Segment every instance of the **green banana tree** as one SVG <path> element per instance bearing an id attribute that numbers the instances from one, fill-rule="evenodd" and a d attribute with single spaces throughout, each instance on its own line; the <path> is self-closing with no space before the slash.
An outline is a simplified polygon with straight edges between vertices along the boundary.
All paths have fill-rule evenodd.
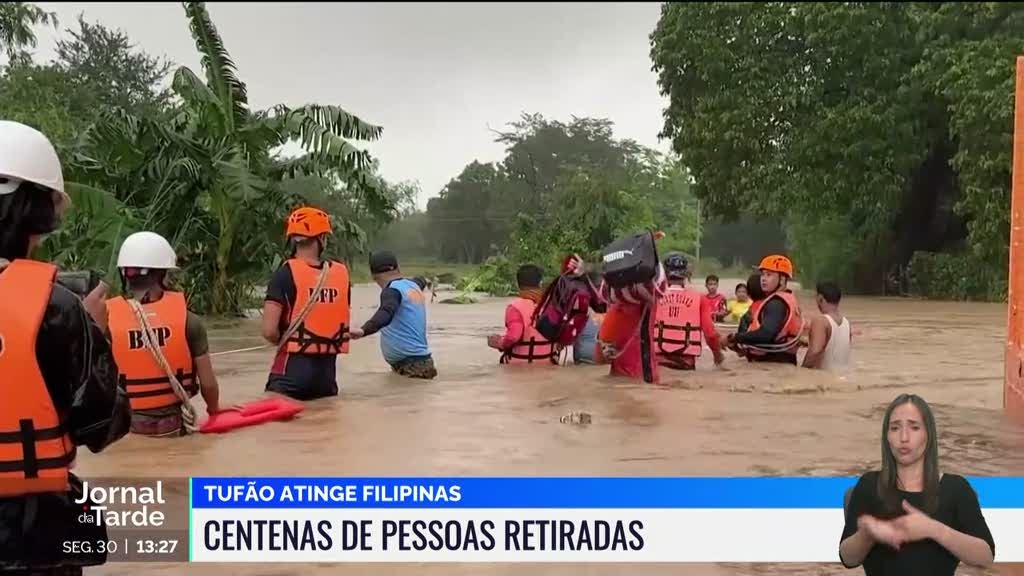
<path id="1" fill-rule="evenodd" d="M 180 279 L 194 309 L 221 315 L 242 313 L 256 283 L 264 279 L 279 256 L 286 212 L 302 199 L 281 185 L 284 180 L 303 175 L 323 176 L 344 184 L 345 191 L 358 197 L 362 206 L 384 213 L 392 209 L 392 202 L 375 174 L 371 156 L 350 141 L 379 139 L 382 128 L 365 122 L 337 106 L 312 104 L 294 108 L 282 105 L 255 112 L 249 109 L 247 91 L 203 2 L 185 2 L 184 7 L 194 41 L 201 56 L 202 77 L 187 67 L 177 68 L 171 86 L 177 97 L 174 107 L 157 117 L 137 117 L 122 110 L 106 110 L 64 155 L 69 158 L 68 180 L 88 187 L 90 201 L 76 217 L 79 225 L 54 239 L 54 251 L 69 262 L 110 270 L 109 250 L 131 232 L 141 229 L 153 230 L 169 238 L 179 255 Z M 305 153 L 295 158 L 277 158 L 275 151 L 289 142 L 298 142 Z M 360 237 L 356 223 L 336 220 L 335 227 L 354 239 Z M 107 220 L 122 224 L 111 229 Z"/>

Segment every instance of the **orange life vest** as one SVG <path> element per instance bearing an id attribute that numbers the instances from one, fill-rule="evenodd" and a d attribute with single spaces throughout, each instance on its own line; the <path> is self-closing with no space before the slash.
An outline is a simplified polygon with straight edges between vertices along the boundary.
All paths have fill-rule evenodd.
<path id="1" fill-rule="evenodd" d="M 329 268 L 328 274 L 320 293 L 319 299 L 312 307 L 302 323 L 289 339 L 286 350 L 290 353 L 312 355 L 328 355 L 347 354 L 349 350 L 349 342 L 343 339 L 349 328 L 350 316 L 350 306 L 349 297 L 350 283 L 348 269 L 339 262 L 324 262 Z M 305 306 L 317 285 L 322 270 L 312 266 L 300 259 L 290 259 L 285 263 L 290 267 L 296 290 L 296 301 L 289 312 L 289 326 L 293 319 Z"/>
<path id="2" fill-rule="evenodd" d="M 107 300 L 112 348 L 119 372 L 120 381 L 126 391 L 132 410 L 152 410 L 178 405 L 180 401 L 174 392 L 167 374 L 144 344 L 141 327 L 130 304 L 122 296 Z M 186 391 L 193 397 L 198 391 L 198 385 L 194 371 L 193 360 L 186 337 L 187 307 L 183 293 L 166 291 L 158 301 L 142 304 L 156 341 L 169 365 Z"/>
<path id="3" fill-rule="evenodd" d="M 50 297 L 57 268 L 49 264 L 25 260 L 14 260 L 0 276 L 0 301 L 4 309 L 0 313 L 0 432 L 0 496 L 7 497 L 36 493 L 62 492 L 68 489 L 68 469 L 75 456 L 75 447 L 66 431 L 65 422 L 54 405 L 36 358 L 36 341 Z"/>
<path id="4" fill-rule="evenodd" d="M 701 294 L 678 285 L 671 285 L 658 303 L 655 338 L 658 353 L 664 355 L 700 356 L 702 351 L 703 337 L 701 328 L 700 307 Z"/>
<path id="5" fill-rule="evenodd" d="M 748 331 L 756 331 L 760 326 L 760 313 L 766 303 L 773 298 L 781 298 L 788 306 L 788 315 L 783 327 L 775 340 L 778 343 L 792 342 L 792 344 L 779 352 L 795 354 L 799 347 L 799 337 L 802 331 L 803 323 L 798 301 L 793 293 L 787 290 L 781 290 L 775 292 L 763 299 L 753 303 L 750 308 L 751 320 Z M 764 356 L 765 352 L 751 348 L 746 353 L 752 356 Z"/>
<path id="6" fill-rule="evenodd" d="M 525 298 L 517 298 L 510 304 L 521 314 L 524 325 L 524 330 L 520 341 L 502 355 L 499 363 L 506 364 L 545 362 L 556 365 L 558 361 L 558 352 L 553 343 L 545 339 L 533 325 L 532 319 L 536 305 L 533 301 Z"/>

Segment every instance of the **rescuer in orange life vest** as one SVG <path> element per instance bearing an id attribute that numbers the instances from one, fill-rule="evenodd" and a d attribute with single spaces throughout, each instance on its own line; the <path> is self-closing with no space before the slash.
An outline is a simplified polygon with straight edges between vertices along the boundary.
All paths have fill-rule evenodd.
<path id="1" fill-rule="evenodd" d="M 717 302 L 686 286 L 688 275 L 688 262 L 680 253 L 671 253 L 662 261 L 668 280 L 668 288 L 658 303 L 654 341 L 659 363 L 668 368 L 687 370 L 695 369 L 697 357 L 701 356 L 704 340 L 713 353 L 715 365 L 720 366 L 724 361 L 719 335 L 715 327 L 713 315 L 717 309 Z"/>
<path id="2" fill-rule="evenodd" d="M 57 270 L 53 265 L 28 259 L 45 235 L 55 230 L 68 203 L 59 158 L 46 136 L 23 124 L 0 120 L 0 572 L 13 569 L 15 574 L 82 574 L 81 566 L 104 564 L 106 553 L 68 553 L 63 544 L 70 541 L 107 540 L 106 528 L 77 522 L 83 507 L 73 501 L 82 497 L 82 483 L 72 472 L 77 446 L 86 446 L 95 454 L 129 433 L 130 409 L 127 395 L 119 388 L 114 357 L 104 333 L 107 324 L 106 285 L 102 283 L 88 294 L 80 296 L 54 281 Z"/>
<path id="3" fill-rule="evenodd" d="M 729 346 L 743 352 L 750 361 L 797 364 L 797 352 L 803 327 L 802 317 L 796 297 L 788 288 L 788 282 L 793 276 L 793 264 L 787 257 L 780 255 L 772 255 L 764 258 L 759 266 L 760 274 L 760 284 L 765 296 L 752 305 L 749 312 L 751 319 L 749 327 L 745 332 L 732 335 L 728 338 Z"/>
<path id="4" fill-rule="evenodd" d="M 351 305 L 351 288 L 349 272 L 345 265 L 336 261 L 325 261 L 321 257 L 332 229 L 328 215 L 324 211 L 311 207 L 300 207 L 287 218 L 286 234 L 292 249 L 291 257 L 275 272 L 269 283 L 263 311 L 262 336 L 279 347 L 269 375 L 266 390 L 300 400 L 308 400 L 337 395 L 336 364 L 337 354 L 348 354 Z"/>
<path id="5" fill-rule="evenodd" d="M 122 386 L 126 389 L 132 408 L 132 433 L 150 436 L 182 436 L 188 432 L 183 411 L 181 392 L 191 398 L 201 389 L 209 415 L 219 411 L 219 391 L 210 356 L 206 330 L 201 318 L 188 310 L 184 294 L 166 289 L 167 272 L 177 269 L 177 256 L 166 239 L 156 233 L 143 231 L 129 235 L 121 245 L 117 262 L 125 292 L 130 296 L 131 301 L 120 296 L 108 300 L 110 334 Z M 135 305 L 145 316 L 150 335 L 148 343 Z M 180 390 L 171 382 L 171 374 L 180 386 Z M 193 411 L 188 424 L 195 425 Z"/>

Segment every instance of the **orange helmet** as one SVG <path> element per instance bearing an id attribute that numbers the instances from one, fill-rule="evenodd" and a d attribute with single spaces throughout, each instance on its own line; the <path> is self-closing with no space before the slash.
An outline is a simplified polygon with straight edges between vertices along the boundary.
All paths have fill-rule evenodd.
<path id="1" fill-rule="evenodd" d="M 324 234 L 330 234 L 332 231 L 329 217 L 327 213 L 319 209 L 311 207 L 300 207 L 292 212 L 287 219 L 286 232 L 286 236 L 292 236 L 315 237 Z"/>
<path id="2" fill-rule="evenodd" d="M 786 275 L 787 277 L 792 278 L 794 269 L 791 260 L 787 257 L 783 255 L 770 255 L 763 258 L 758 269 L 775 272 Z"/>

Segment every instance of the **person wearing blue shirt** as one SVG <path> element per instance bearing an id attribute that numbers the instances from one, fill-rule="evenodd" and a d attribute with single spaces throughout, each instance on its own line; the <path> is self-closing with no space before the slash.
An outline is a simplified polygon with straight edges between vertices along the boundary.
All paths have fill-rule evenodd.
<path id="1" fill-rule="evenodd" d="M 371 254 L 369 264 L 374 281 L 382 288 L 379 309 L 361 328 L 350 330 L 350 338 L 357 339 L 379 332 L 383 357 L 397 374 L 413 378 L 434 379 L 437 373 L 426 337 L 426 301 L 421 286 L 416 281 L 402 276 L 397 259 L 393 253 L 385 251 Z"/>

